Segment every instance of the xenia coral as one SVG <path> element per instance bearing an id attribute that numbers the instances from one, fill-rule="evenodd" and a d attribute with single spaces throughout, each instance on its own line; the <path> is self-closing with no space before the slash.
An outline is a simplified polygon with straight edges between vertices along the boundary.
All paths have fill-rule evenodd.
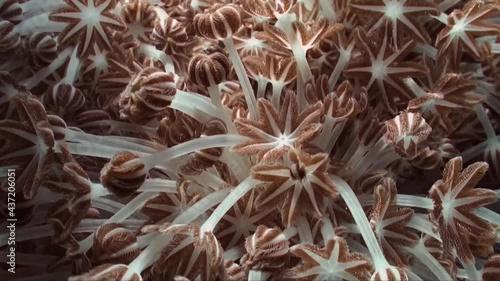
<path id="1" fill-rule="evenodd" d="M 141 281 L 197 280 L 201 281 L 330 280 L 445 280 L 500 281 L 500 209 L 496 203 L 500 196 L 500 4 L 498 0 L 22 0 L 0 0 L 0 146 L 1 212 L 0 254 L 12 252 L 6 219 L 15 218 L 15 275 L 8 271 L 9 264 L 1 266 L 0 280 Z M 9 185 L 8 171 L 15 171 L 15 193 Z M 15 208 L 7 199 L 15 194 Z"/>

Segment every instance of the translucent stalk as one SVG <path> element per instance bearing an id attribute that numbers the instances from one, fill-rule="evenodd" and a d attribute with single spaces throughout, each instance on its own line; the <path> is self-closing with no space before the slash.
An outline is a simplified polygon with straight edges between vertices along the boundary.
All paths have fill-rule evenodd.
<path id="1" fill-rule="evenodd" d="M 139 274 L 146 268 L 154 263 L 158 259 L 161 252 L 170 242 L 173 236 L 168 235 L 156 235 L 151 237 L 150 243 L 132 263 L 130 263 L 129 268 L 130 272 L 135 272 Z M 203 214 L 214 206 L 218 204 L 226 197 L 229 192 L 229 189 L 224 189 L 212 193 L 204 197 L 184 212 L 172 222 L 172 225 L 181 224 L 188 224 L 193 221 L 202 214 Z"/>
<path id="2" fill-rule="evenodd" d="M 200 228 L 200 235 L 204 235 L 205 232 L 212 231 L 214 230 L 216 226 L 222 218 L 233 205 L 253 188 L 259 184 L 259 181 L 251 178 L 247 178 L 231 191 L 231 192 L 212 213 L 210 216 Z"/>
<path id="3" fill-rule="evenodd" d="M 347 120 L 338 118 L 334 118 L 330 116 L 326 116 L 325 121 L 323 124 L 323 128 L 321 132 L 317 138 L 312 142 L 324 151 L 328 153 L 332 150 L 339 137 L 342 132 Z"/>
<path id="4" fill-rule="evenodd" d="M 329 78 L 328 83 L 328 89 L 331 93 L 334 89 L 342 72 L 349 61 L 353 49 L 355 45 L 353 41 L 345 50 L 339 50 L 340 54 L 339 60 L 338 61 L 332 73 Z"/>
<path id="5" fill-rule="evenodd" d="M 28 1 L 20 4 L 23 11 L 23 20 L 29 19 L 37 15 L 49 13 L 55 9 L 60 7 L 64 4 L 64 0 L 47 0 L 43 1 Z"/>
<path id="6" fill-rule="evenodd" d="M 301 243 L 313 243 L 313 239 L 310 226 L 307 220 L 304 216 L 301 216 L 297 217 L 296 222 L 295 222 L 299 237 Z"/>
<path id="7" fill-rule="evenodd" d="M 412 51 L 416 53 L 417 53 L 423 54 L 435 60 L 437 56 L 437 49 L 434 47 L 430 45 L 424 45 L 418 44 L 420 45 L 415 46 Z"/>
<path id="8" fill-rule="evenodd" d="M 176 109 L 185 113 L 202 123 L 206 122 L 209 118 L 199 113 L 201 112 L 206 114 L 209 116 L 218 118 L 224 121 L 229 133 L 235 133 L 237 132 L 232 121 L 227 109 L 220 104 L 220 93 L 218 98 L 216 97 L 215 88 L 214 86 L 211 96 L 213 95 L 212 101 L 203 96 L 195 93 L 191 93 L 178 90 L 174 99 L 171 104 L 171 108 Z M 219 106 L 213 103 L 218 101 Z M 219 90 L 217 86 L 217 94 Z"/>
<path id="9" fill-rule="evenodd" d="M 433 226 L 431 222 L 423 218 L 414 215 L 408 223 L 407 226 L 414 229 L 426 234 L 430 236 L 438 241 L 442 242 L 441 238 L 437 232 L 436 234 L 433 230 Z"/>
<path id="10" fill-rule="evenodd" d="M 372 230 L 369 222 L 363 210 L 361 205 L 351 187 L 342 179 L 334 175 L 329 175 L 334 184 L 338 189 L 341 196 L 344 200 L 358 227 L 370 253 L 371 254 L 374 265 L 376 271 L 381 271 L 387 268 L 391 267 L 385 258 L 376 238 Z"/>
<path id="11" fill-rule="evenodd" d="M 297 39 L 297 37 L 292 27 L 292 18 L 288 16 L 284 16 L 279 18 L 281 25 L 280 23 L 279 28 L 283 30 L 287 37 L 287 39 L 290 45 L 295 59 L 297 63 L 297 68 L 298 72 L 301 77 L 303 82 L 309 81 L 312 77 L 312 73 L 307 60 L 306 55 L 306 50 L 300 43 Z"/>
<path id="12" fill-rule="evenodd" d="M 342 160 L 343 161 L 350 161 L 350 159 L 358 152 L 356 151 L 364 150 L 365 147 L 362 144 L 360 147 L 360 142 L 356 135 L 356 132 L 359 127 L 360 126 L 356 126 L 351 132 L 346 132 L 344 133 L 348 134 L 347 139 L 353 140 L 349 143 L 351 144 L 344 145 L 337 150 L 335 152 L 335 157 Z M 351 162 L 354 163 L 356 162 Z"/>
<path id="13" fill-rule="evenodd" d="M 72 49 L 74 50 L 73 51 L 70 57 L 70 61 L 69 62 L 66 70 L 65 77 L 58 82 L 57 84 L 68 84 L 72 85 L 76 80 L 76 79 L 79 74 L 80 61 L 78 57 L 77 56 L 77 50 L 78 46 Z"/>
<path id="14" fill-rule="evenodd" d="M 483 106 L 482 105 L 478 105 L 474 107 L 474 109 L 477 115 L 486 134 L 487 138 L 491 143 L 492 144 L 497 144 L 498 142 L 496 135 L 496 134 Z"/>
<path id="15" fill-rule="evenodd" d="M 144 153 L 156 153 L 158 149 L 164 148 L 164 146 L 152 143 L 149 146 L 144 140 L 139 140 L 140 143 L 133 142 L 129 141 L 124 138 L 116 136 L 102 136 L 66 129 L 64 132 L 66 141 L 81 143 L 88 143 L 97 146 L 107 146 L 115 148 L 119 148 L 123 150 L 129 150 L 140 151 Z"/>
<path id="16" fill-rule="evenodd" d="M 322 236 L 325 243 L 326 245 L 326 241 L 335 237 L 336 235 L 333 226 L 329 217 L 325 216 L 322 219 L 322 223 L 321 230 Z"/>
<path id="17" fill-rule="evenodd" d="M 191 140 L 166 149 L 153 155 L 142 157 L 145 164 L 147 170 L 151 169 L 155 166 L 168 161 L 169 160 L 185 155 L 198 151 L 209 148 L 220 147 L 231 147 L 248 139 L 242 136 L 236 135 L 215 135 L 213 136 L 208 136 L 197 139 Z"/>
<path id="18" fill-rule="evenodd" d="M 74 155 L 90 156 L 111 159 L 116 153 L 124 150 L 123 148 L 117 147 L 105 146 L 101 146 L 97 144 L 89 143 L 66 143 L 66 148 Z M 149 153 L 145 153 L 141 151 L 126 149 L 128 151 L 136 154 L 140 156 L 149 156 Z M 54 150 L 58 153 L 62 152 L 60 147 L 57 143 Z"/>
<path id="19" fill-rule="evenodd" d="M 461 268 L 457 268 L 457 272 L 456 274 L 457 278 L 467 279 L 468 277 L 468 276 L 465 270 Z"/>
<path id="20" fill-rule="evenodd" d="M 142 192 L 146 193 L 150 192 L 154 192 L 177 193 L 176 187 L 178 182 L 172 180 L 158 179 L 146 179 L 145 181 L 137 191 L 138 192 Z M 111 194 L 102 184 L 94 183 L 92 185 L 91 198 L 94 199 Z"/>
<path id="21" fill-rule="evenodd" d="M 420 262 L 418 258 L 413 260 L 415 260 L 415 261 L 412 265 L 411 269 L 416 275 L 417 273 L 419 277 L 424 278 L 424 280 L 436 280 L 436 279 L 435 275 L 431 272 L 429 270 L 427 266 Z M 414 280 L 412 279 L 411 279 L 409 280 Z"/>
<path id="22" fill-rule="evenodd" d="M 437 10 L 440 11 L 444 11 L 448 10 L 460 2 L 460 0 L 443 0 L 445 1 L 441 1 L 437 6 Z M 447 23 L 445 22 L 444 22 L 445 24 Z"/>
<path id="23" fill-rule="evenodd" d="M 479 155 L 481 154 L 487 149 L 488 145 L 490 142 L 491 141 L 487 140 L 477 144 L 470 148 L 462 152 L 455 156 L 461 156 L 464 162 L 467 162 Z"/>
<path id="24" fill-rule="evenodd" d="M 334 6 L 332 2 L 332 0 L 319 0 L 319 2 L 321 9 L 321 13 L 328 21 L 332 23 L 336 23 L 338 17 L 333 8 Z"/>
<path id="25" fill-rule="evenodd" d="M 218 113 L 216 108 L 210 102 L 206 97 L 199 97 L 199 95 L 177 90 L 176 94 L 170 106 L 172 108 L 182 112 L 190 116 L 200 122 L 203 123 L 207 121 L 212 117 L 218 117 Z"/>
<path id="26" fill-rule="evenodd" d="M 462 261 L 461 259 L 462 266 L 463 266 L 466 273 L 467 273 L 468 279 L 468 280 L 473 281 L 481 281 L 483 280 L 479 271 L 476 269 L 475 264 L 475 259 L 471 260 L 473 261 Z"/>
<path id="27" fill-rule="evenodd" d="M 49 20 L 49 16 L 50 12 L 40 14 L 27 19 L 23 16 L 25 19 L 20 22 L 16 27 L 15 32 L 23 36 L 28 36 L 29 34 L 42 32 L 55 33 L 59 33 L 63 31 L 67 24 L 65 23 L 54 22 Z M 36 1 L 28 1 L 31 2 L 38 2 Z"/>
<path id="28" fill-rule="evenodd" d="M 240 259 L 246 252 L 243 248 L 239 246 L 236 246 L 224 252 L 223 258 L 227 261 L 235 261 Z"/>
<path id="29" fill-rule="evenodd" d="M 135 273 L 140 274 L 146 268 L 152 265 L 159 257 L 163 248 L 169 244 L 173 237 L 172 235 L 160 235 L 156 234 L 151 238 L 150 243 L 139 255 L 139 256 L 130 263 L 128 267 L 128 273 Z"/>
<path id="30" fill-rule="evenodd" d="M 25 85 L 29 89 L 30 89 L 36 86 L 47 77 L 64 64 L 66 60 L 73 52 L 73 48 L 70 47 L 63 50 L 53 62 L 49 65 L 41 69 L 32 75 L 27 79 L 19 83 Z"/>
<path id="31" fill-rule="evenodd" d="M 492 51 L 491 49 L 492 53 L 499 54 L 500 54 L 500 43 L 492 43 L 491 45 Z"/>
<path id="32" fill-rule="evenodd" d="M 140 53 L 145 55 L 156 59 L 161 62 L 164 66 L 165 72 L 170 73 L 175 73 L 175 69 L 173 61 L 171 57 L 164 52 L 159 50 L 154 46 L 147 44 L 142 43 L 138 51 Z"/>
<path id="33" fill-rule="evenodd" d="M 432 237 L 439 241 L 441 241 L 441 239 L 438 234 L 433 232 L 432 228 L 432 224 L 430 222 L 416 216 L 414 216 L 411 218 L 413 219 L 408 222 L 407 227 L 409 227 L 419 231 L 423 233 L 427 234 Z M 361 231 L 356 225 L 352 224 L 344 224 L 343 226 L 347 227 L 351 233 L 356 233 L 360 235 Z"/>
<path id="34" fill-rule="evenodd" d="M 124 220 L 130 216 L 135 212 L 141 208 L 146 202 L 152 198 L 156 197 L 159 193 L 155 192 L 150 192 L 152 193 L 141 193 L 128 202 L 127 204 L 110 218 L 108 219 L 107 223 L 111 223 L 120 222 Z"/>
<path id="35" fill-rule="evenodd" d="M 297 235 L 298 231 L 296 227 L 292 226 L 287 228 L 282 232 L 282 233 L 287 240 L 288 240 L 296 235 Z"/>
<path id="36" fill-rule="evenodd" d="M 500 98 L 497 97 L 492 94 L 487 93 L 486 96 L 485 103 L 493 110 L 498 114 L 500 114 Z M 493 93 L 497 90 L 493 89 L 492 91 Z"/>
<path id="37" fill-rule="evenodd" d="M 396 205 L 401 206 L 416 208 L 422 208 L 432 210 L 433 208 L 433 203 L 432 199 L 426 197 L 411 195 L 397 194 L 396 201 Z M 363 194 L 358 196 L 358 199 L 362 206 L 366 207 L 367 206 L 373 206 L 374 202 L 374 197 L 370 194 Z"/>
<path id="38" fill-rule="evenodd" d="M 353 252 L 357 252 L 362 253 L 368 255 L 370 254 L 368 249 L 366 247 L 356 240 L 350 237 L 347 237 L 346 239 L 350 250 Z"/>
<path id="39" fill-rule="evenodd" d="M 207 171 L 203 171 L 201 174 L 193 176 L 186 176 L 186 179 L 192 180 L 192 181 L 200 183 L 203 183 L 203 187 L 195 185 L 196 189 L 197 190 L 193 190 L 193 192 L 197 192 L 201 194 L 202 196 L 210 194 L 212 192 L 220 189 L 227 184 L 224 180 L 223 180 L 217 175 L 211 172 Z"/>
<path id="40" fill-rule="evenodd" d="M 219 190 L 208 195 L 196 203 L 176 218 L 173 223 L 178 224 L 186 224 L 190 223 L 195 220 L 200 216 L 216 205 L 222 202 L 227 196 L 230 192 L 229 188 Z"/>
<path id="41" fill-rule="evenodd" d="M 312 74 L 306 57 L 306 53 L 303 47 L 298 42 L 292 45 L 292 51 L 296 60 L 298 69 L 302 79 L 302 81 L 308 81 L 312 78 Z"/>
<path id="42" fill-rule="evenodd" d="M 405 249 L 420 260 L 437 278 L 437 280 L 453 280 L 447 271 L 443 267 L 425 248 L 422 242 L 421 242 L 414 247 L 405 247 Z"/>
<path id="43" fill-rule="evenodd" d="M 296 82 L 297 82 L 296 92 L 297 96 L 297 103 L 299 112 L 301 112 L 307 107 L 308 103 L 305 97 L 305 90 L 304 92 L 305 86 L 305 82 L 308 80 L 304 80 L 300 74 L 297 78 Z"/>
<path id="44" fill-rule="evenodd" d="M 416 83 L 414 79 L 410 78 L 405 78 L 404 81 L 405 83 L 412 92 L 417 98 L 425 96 L 426 92 Z"/>
<path id="45" fill-rule="evenodd" d="M 409 279 L 409 280 L 416 281 L 424 281 L 424 279 L 423 279 L 411 270 L 407 269 L 406 268 L 405 273 L 408 275 Z"/>
<path id="46" fill-rule="evenodd" d="M 497 213 L 489 209 L 482 207 L 474 210 L 474 214 L 483 219 L 493 224 L 494 225 L 500 225 L 500 214 Z"/>
<path id="47" fill-rule="evenodd" d="M 257 79 L 258 86 L 257 87 L 257 98 L 264 98 L 265 96 L 265 92 L 268 82 L 266 79 L 259 77 L 259 79 Z"/>
<path id="48" fill-rule="evenodd" d="M 218 85 L 213 85 L 208 88 L 212 104 L 214 104 L 216 107 L 223 122 L 225 123 L 228 130 L 228 133 L 232 134 L 236 134 L 237 132 L 236 128 L 234 126 L 231 116 L 226 113 L 226 108 L 222 105 L 221 100 L 221 94 Z"/>
<path id="49" fill-rule="evenodd" d="M 156 192 L 151 193 L 141 193 L 131 200 L 121 209 L 117 212 L 110 218 L 108 219 L 106 223 L 117 223 L 122 222 L 138 210 L 149 200 L 159 194 Z M 80 246 L 80 252 L 85 253 L 92 247 L 93 241 L 94 233 L 93 233 L 83 240 L 79 242 Z"/>
<path id="50" fill-rule="evenodd" d="M 271 82 L 272 86 L 272 94 L 271 101 L 273 105 L 276 109 L 279 109 L 280 101 L 280 100 L 284 86 L 285 86 L 284 83 L 276 82 Z"/>
<path id="51" fill-rule="evenodd" d="M 224 149 L 224 151 L 219 160 L 227 165 L 230 170 L 233 174 L 240 182 L 244 180 L 245 178 L 249 176 L 250 172 L 250 167 L 245 162 L 240 155 L 236 155 L 234 154 L 227 150 L 229 149 Z"/>
<path id="52" fill-rule="evenodd" d="M 234 68 L 236 73 L 242 89 L 245 96 L 246 103 L 250 112 L 250 116 L 253 120 L 257 120 L 259 115 L 256 99 L 249 79 L 244 68 L 243 64 L 231 37 L 224 39 L 223 42 L 227 49 Z"/>
<path id="53" fill-rule="evenodd" d="M 217 84 L 213 85 L 212 84 L 209 88 L 208 86 L 208 90 L 212 104 L 216 106 L 217 108 L 221 109 L 222 103 L 221 105 L 220 90 Z"/>
<path id="54" fill-rule="evenodd" d="M 358 177 L 375 168 L 382 169 L 386 168 L 389 164 L 399 159 L 399 155 L 397 155 L 392 147 L 388 147 L 384 139 L 382 137 L 362 158 L 363 159 L 354 165 L 355 177 Z M 382 159 L 379 155 L 383 155 Z"/>
<path id="55" fill-rule="evenodd" d="M 98 121 L 90 122 L 85 124 L 79 125 L 79 128 L 83 130 L 88 127 L 105 127 L 110 126 L 112 131 L 118 133 L 128 132 L 137 133 L 148 133 L 153 135 L 156 134 L 156 128 L 151 127 L 147 126 L 129 123 L 113 120 L 100 120 Z"/>
<path id="56" fill-rule="evenodd" d="M 116 213 L 117 212 L 125 206 L 125 205 L 121 203 L 105 197 L 96 197 L 98 198 L 93 198 L 92 202 L 92 206 L 98 209 L 112 213 Z"/>
<path id="57" fill-rule="evenodd" d="M 248 277 L 248 281 L 265 281 L 269 278 L 270 274 L 261 270 L 250 270 L 249 273 Z"/>
<path id="58" fill-rule="evenodd" d="M 87 233 L 96 231 L 98 228 L 107 223 L 108 219 L 85 219 L 87 220 L 82 220 L 80 224 L 76 227 L 73 233 Z M 136 230 L 144 225 L 147 221 L 146 219 L 128 219 L 121 222 L 125 227 L 129 229 Z"/>

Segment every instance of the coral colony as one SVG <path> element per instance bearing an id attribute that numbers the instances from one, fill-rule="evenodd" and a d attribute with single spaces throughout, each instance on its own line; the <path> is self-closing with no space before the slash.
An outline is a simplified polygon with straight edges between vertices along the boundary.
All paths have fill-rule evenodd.
<path id="1" fill-rule="evenodd" d="M 0 0 L 0 157 L 2 217 L 0 237 L 1 280 L 197 281 L 334 280 L 444 280 L 499 281 L 500 275 L 500 216 L 497 202 L 500 195 L 500 0 Z"/>

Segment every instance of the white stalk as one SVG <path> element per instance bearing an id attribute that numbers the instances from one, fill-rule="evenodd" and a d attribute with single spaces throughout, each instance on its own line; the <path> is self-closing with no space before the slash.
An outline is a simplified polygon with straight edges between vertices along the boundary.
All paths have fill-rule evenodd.
<path id="1" fill-rule="evenodd" d="M 228 109 L 220 104 L 220 93 L 217 98 L 217 94 L 219 89 L 214 86 L 209 88 L 211 100 L 205 97 L 195 93 L 191 93 L 178 90 L 170 106 L 170 107 L 181 111 L 194 118 L 200 122 L 203 123 L 209 120 L 209 116 L 219 118 L 225 123 L 229 133 L 236 133 L 237 131 L 232 120 Z M 209 115 L 207 117 L 203 114 Z M 216 103 L 220 105 L 218 107 Z"/>
<path id="2" fill-rule="evenodd" d="M 98 157 L 110 159 L 118 152 L 125 150 L 119 147 L 103 146 L 98 144 L 88 143 L 66 143 L 66 147 L 73 155 L 77 155 Z M 136 154 L 140 156 L 148 156 L 151 154 L 135 150 L 129 149 L 125 149 L 128 151 Z M 60 143 L 56 143 L 55 150 L 59 154 L 61 151 Z"/>
<path id="3" fill-rule="evenodd" d="M 351 56 L 351 53 L 354 47 L 355 43 L 353 42 L 344 50 L 339 50 L 340 54 L 339 60 L 338 61 L 332 73 L 329 78 L 328 83 L 329 88 L 328 89 L 330 93 L 334 90 L 340 76 L 345 67 L 349 61 Z"/>
<path id="4" fill-rule="evenodd" d="M 321 13 L 326 19 L 332 23 L 336 23 L 338 18 L 338 17 L 333 8 L 334 7 L 334 3 L 333 5 L 332 0 L 319 0 L 319 2 L 321 9 Z"/>
<path id="5" fill-rule="evenodd" d="M 338 188 L 340 194 L 344 200 L 358 227 L 370 253 L 371 254 L 374 265 L 376 271 L 381 271 L 391 267 L 387 261 L 373 232 L 373 231 L 361 205 L 351 187 L 342 179 L 334 175 L 330 175 L 331 179 Z"/>
<path id="6" fill-rule="evenodd" d="M 478 105 L 474 107 L 476 114 L 482 125 L 485 132 L 490 145 L 493 146 L 498 146 L 498 140 L 496 134 L 483 106 L 482 105 Z"/>
<path id="7" fill-rule="evenodd" d="M 78 44 L 73 50 L 73 51 L 70 57 L 70 61 L 69 62 L 66 70 L 65 77 L 58 82 L 57 84 L 68 84 L 72 85 L 76 80 L 76 79 L 79 74 L 80 66 L 80 64 L 81 63 L 77 55 Z"/>
<path id="8" fill-rule="evenodd" d="M 322 236 L 325 243 L 330 239 L 333 239 L 336 235 L 331 221 L 328 216 L 324 216 L 322 219 L 322 223 L 321 230 Z"/>
<path id="9" fill-rule="evenodd" d="M 63 65 L 68 57 L 72 54 L 73 48 L 70 47 L 65 49 L 59 53 L 58 57 L 49 65 L 41 69 L 32 75 L 27 79 L 19 83 L 25 85 L 29 89 L 30 89 L 36 86 L 47 77 L 53 73 L 57 69 Z"/>
<path id="10" fill-rule="evenodd" d="M 159 149 L 165 148 L 164 146 L 152 143 L 150 145 L 144 141 L 139 141 L 139 143 L 129 141 L 122 137 L 114 136 L 103 136 L 95 135 L 87 133 L 75 131 L 70 129 L 67 129 L 63 131 L 66 141 L 87 144 L 91 146 L 103 146 L 113 148 L 118 148 L 124 150 L 130 150 L 139 151 L 145 154 L 150 154 L 154 153 Z"/>
<path id="11" fill-rule="evenodd" d="M 204 235 L 204 233 L 209 231 L 213 231 L 218 223 L 227 212 L 235 204 L 253 188 L 259 184 L 259 181 L 251 178 L 247 178 L 231 191 L 231 192 L 221 203 L 213 212 L 210 216 L 200 228 L 200 235 Z"/>
<path id="12" fill-rule="evenodd" d="M 479 271 L 476 269 L 475 264 L 475 258 L 471 261 L 466 261 L 460 260 L 464 269 L 467 274 L 468 278 L 469 281 L 481 281 L 483 280 Z"/>
<path id="13" fill-rule="evenodd" d="M 22 20 L 16 27 L 15 32 L 23 36 L 27 36 L 33 33 L 45 32 L 52 33 L 59 33 L 63 31 L 67 24 L 65 23 L 54 22 L 49 20 L 49 16 L 50 12 L 46 12 L 46 13 L 35 15 L 31 18 Z M 38 2 L 36 1 L 28 1 L 31 2 Z"/>
<path id="14" fill-rule="evenodd" d="M 286 228 L 282 233 L 287 240 L 288 238 L 288 240 L 296 235 L 297 235 L 298 231 L 296 227 L 292 226 L 287 228 Z"/>
<path id="15" fill-rule="evenodd" d="M 44 1 L 27 1 L 23 3 L 20 3 L 20 4 L 23 11 L 22 17 L 23 15 L 23 21 L 32 18 L 32 17 L 37 15 L 49 13 L 65 4 L 63 0 L 46 0 Z"/>
<path id="16" fill-rule="evenodd" d="M 164 52 L 159 50 L 154 46 L 147 44 L 142 43 L 139 49 L 139 53 L 143 54 L 150 57 L 154 58 L 161 62 L 164 66 L 164 68 L 165 72 L 170 73 L 175 73 L 175 69 L 173 61 L 171 57 Z"/>
<path id="17" fill-rule="evenodd" d="M 208 88 L 212 104 L 216 106 L 218 114 L 221 118 L 224 123 L 225 123 L 228 130 L 228 133 L 232 134 L 236 134 L 237 132 L 236 128 L 235 127 L 231 118 L 231 115 L 227 114 L 228 111 L 226 107 L 222 105 L 221 101 L 221 97 L 220 90 L 218 86 L 219 85 L 213 85 Z"/>
<path id="18" fill-rule="evenodd" d="M 249 281 L 265 281 L 269 278 L 270 274 L 270 273 L 260 270 L 255 270 L 253 269 L 249 271 L 248 280 Z"/>
<path id="19" fill-rule="evenodd" d="M 259 115 L 256 99 L 249 79 L 244 68 L 243 64 L 231 37 L 224 39 L 223 42 L 227 49 L 234 68 L 241 85 L 250 114 L 250 119 L 257 120 Z"/>
<path id="20" fill-rule="evenodd" d="M 201 138 L 188 141 L 166 149 L 153 155 L 148 156 L 143 158 L 146 168 L 146 170 L 150 170 L 155 166 L 181 156 L 186 155 L 198 151 L 209 148 L 218 147 L 231 147 L 248 139 L 247 138 L 239 135 L 215 135 L 213 136 L 206 136 Z"/>
<path id="21" fill-rule="evenodd" d="M 424 265 L 428 267 L 431 272 L 436 276 L 438 280 L 453 280 L 447 271 L 443 267 L 425 248 L 422 241 L 414 247 L 405 247 L 405 249 L 420 260 Z"/>
<path id="22" fill-rule="evenodd" d="M 228 250 L 224 251 L 224 253 L 223 257 L 225 261 L 236 261 L 240 259 L 246 252 L 243 248 L 239 246 L 234 246 L 236 247 L 233 247 Z"/>
<path id="23" fill-rule="evenodd" d="M 122 222 L 138 210 L 149 200 L 154 197 L 160 193 L 154 192 L 149 193 L 141 193 L 128 202 L 124 207 L 117 212 L 110 218 L 105 223 L 118 223 Z M 85 253 L 92 247 L 93 243 L 94 233 L 88 236 L 83 240 L 79 242 L 80 248 L 80 253 Z"/>
<path id="24" fill-rule="evenodd" d="M 304 216 L 301 216 L 297 217 L 296 222 L 295 222 L 299 237 L 300 242 L 303 243 L 313 243 L 313 239 L 310 226 L 307 220 Z"/>
<path id="25" fill-rule="evenodd" d="M 492 51 L 491 49 L 492 53 L 499 54 L 500 54 L 500 43 L 492 43 L 491 45 Z"/>
<path id="26" fill-rule="evenodd" d="M 271 101 L 273 105 L 276 109 L 279 109 L 280 101 L 280 100 L 284 86 L 285 86 L 284 83 L 277 81 L 279 82 L 271 82 L 272 86 L 272 94 Z"/>
<path id="27" fill-rule="evenodd" d="M 258 80 L 257 78 L 258 87 L 257 85 L 257 98 L 264 98 L 265 94 L 265 91 L 268 83 L 267 79 L 261 77 L 260 76 Z"/>
<path id="28" fill-rule="evenodd" d="M 159 257 L 163 249 L 169 244 L 173 237 L 170 235 L 159 235 L 155 234 L 151 236 L 150 243 L 141 253 L 129 266 L 129 273 L 135 273 L 139 274 L 146 268 L 154 263 Z M 223 189 L 209 194 L 185 211 L 171 223 L 171 227 L 180 224 L 188 224 L 195 220 L 215 205 L 219 204 L 227 195 L 229 191 L 228 189 Z"/>

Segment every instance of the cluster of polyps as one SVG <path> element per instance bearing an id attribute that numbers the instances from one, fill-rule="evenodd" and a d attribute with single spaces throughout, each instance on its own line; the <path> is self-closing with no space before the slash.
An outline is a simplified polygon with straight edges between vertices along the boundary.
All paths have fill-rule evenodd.
<path id="1" fill-rule="evenodd" d="M 229 280 L 500 280 L 500 257 L 494 248 L 500 240 L 500 215 L 487 208 L 499 198 L 500 170 L 500 83 L 500 10 L 498 0 L 283 0 L 50 0 L 0 0 L 0 176 L 5 177 L 7 169 L 16 169 L 16 218 L 21 226 L 17 228 L 17 277 L 29 280 Z M 2 204 L 6 203 L 5 181 L 2 177 Z M 0 279 L 11 280 L 12 276 L 2 272 Z M 4 204 L 1 213 L 7 215 L 8 207 Z M 0 247 L 6 246 L 6 239 L 0 239 Z"/>

